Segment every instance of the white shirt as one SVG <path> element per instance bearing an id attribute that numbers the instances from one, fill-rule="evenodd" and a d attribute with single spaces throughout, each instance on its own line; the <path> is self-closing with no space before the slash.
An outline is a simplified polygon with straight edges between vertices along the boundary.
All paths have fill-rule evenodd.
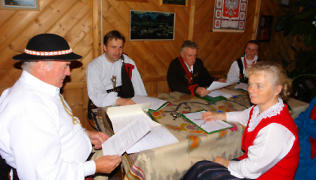
<path id="1" fill-rule="evenodd" d="M 92 150 L 92 146 L 89 138 L 79 123 L 74 125 L 72 120 L 71 111 L 68 105 L 66 103 L 67 108 L 70 112 L 67 113 L 61 101 L 58 88 L 42 81 L 25 71 L 23 71 L 18 81 L 10 88 L 5 90 L 0 97 L 0 154 L 10 166 L 16 168 L 20 180 L 37 180 L 41 179 L 50 180 L 62 179 L 73 180 L 83 180 L 85 176 L 91 175 L 95 173 L 95 161 L 86 161 Z M 75 117 L 76 122 L 80 120 Z"/>
<path id="2" fill-rule="evenodd" d="M 113 88 L 113 84 L 111 80 L 112 76 L 116 76 L 116 87 L 121 86 L 121 71 L 122 61 L 118 60 L 113 63 L 108 60 L 104 53 L 98 57 L 91 62 L 89 64 L 87 68 L 87 82 L 88 96 L 97 107 L 103 107 L 113 105 L 115 105 L 118 97 L 117 92 L 113 92 L 107 93 L 106 91 Z M 138 71 L 134 61 L 128 57 L 129 56 L 124 55 L 124 62 L 134 65 L 134 69 L 132 71 L 132 76 L 131 80 L 134 88 L 135 95 L 143 96 L 147 96 L 147 93 L 140 75 Z"/>
<path id="3" fill-rule="evenodd" d="M 240 81 L 240 71 L 237 60 L 235 60 L 232 64 L 227 75 L 226 82 L 232 83 L 236 83 Z M 247 58 L 246 63 L 247 63 L 247 67 L 249 67 L 253 64 L 257 62 L 258 56 L 254 56 L 256 57 L 252 60 L 248 60 Z M 244 66 L 244 63 L 245 59 L 246 58 L 242 57 L 241 58 L 243 64 L 242 68 L 243 66 L 243 73 L 245 76 L 246 70 Z"/>
<path id="4" fill-rule="evenodd" d="M 240 161 L 230 161 L 228 169 L 232 175 L 241 178 L 248 178 L 255 179 L 257 178 L 271 168 L 287 155 L 291 149 L 295 141 L 295 137 L 287 128 L 280 124 L 272 123 L 267 126 L 263 128 L 259 131 L 257 136 L 254 141 L 253 145 L 248 148 L 248 157 Z M 279 114 L 282 110 L 284 106 L 283 102 L 280 98 L 277 103 L 273 106 L 259 115 L 259 110 L 258 106 L 254 106 L 253 114 L 249 124 L 249 128 L 248 131 L 252 131 L 259 124 L 261 120 L 267 117 L 271 117 Z M 238 122 L 245 126 L 246 126 L 249 118 L 249 114 L 252 107 L 243 111 L 235 112 L 227 112 L 226 115 L 228 121 L 234 122 Z"/>

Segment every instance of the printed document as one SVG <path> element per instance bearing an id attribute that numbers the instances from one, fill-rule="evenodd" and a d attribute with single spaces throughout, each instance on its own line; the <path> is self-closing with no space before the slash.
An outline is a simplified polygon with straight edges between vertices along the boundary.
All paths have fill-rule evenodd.
<path id="1" fill-rule="evenodd" d="M 218 89 L 225 87 L 226 87 L 232 84 L 233 83 L 221 82 L 217 81 L 213 81 L 209 87 L 206 89 L 212 91 Z"/>
<path id="2" fill-rule="evenodd" d="M 217 131 L 229 128 L 233 127 L 232 126 L 231 124 L 226 122 L 222 120 L 220 120 L 206 121 L 202 119 L 202 114 L 206 111 L 199 111 L 201 112 L 197 112 L 182 114 L 185 119 L 188 120 L 197 126 L 204 131 L 209 134 L 212 133 L 217 132 Z"/>
<path id="3" fill-rule="evenodd" d="M 146 134 L 150 131 L 150 127 L 147 122 L 142 119 L 137 119 L 129 123 L 119 131 L 112 136 L 103 143 L 102 146 L 103 154 L 106 155 L 122 155 L 127 149 L 133 145 Z"/>
<path id="4" fill-rule="evenodd" d="M 149 104 L 138 104 L 122 106 L 109 107 L 107 110 L 107 114 L 110 119 L 112 123 L 113 129 L 115 134 L 119 134 L 123 131 L 126 126 L 135 121 L 142 120 L 134 126 L 143 126 L 148 125 L 150 130 L 146 135 L 138 139 L 139 140 L 130 146 L 127 142 L 126 148 L 119 151 L 120 152 L 126 149 L 126 153 L 133 153 L 155 148 L 158 147 L 175 143 L 179 142 L 167 129 L 151 119 L 151 118 L 144 112 L 148 110 Z M 142 131 L 143 134 L 147 129 L 142 130 L 134 127 L 133 131 Z M 134 137 L 139 137 L 142 135 L 138 135 Z M 129 138 L 128 136 L 123 138 Z"/>
<path id="5" fill-rule="evenodd" d="M 150 104 L 149 109 L 156 111 L 157 111 L 164 107 L 168 105 L 168 101 L 163 100 L 158 98 L 145 96 L 135 96 L 131 99 L 137 104 L 148 103 Z"/>

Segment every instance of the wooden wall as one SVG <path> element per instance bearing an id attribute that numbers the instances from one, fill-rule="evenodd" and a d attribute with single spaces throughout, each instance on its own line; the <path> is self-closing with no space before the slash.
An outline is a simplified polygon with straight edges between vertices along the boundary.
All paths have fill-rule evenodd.
<path id="1" fill-rule="evenodd" d="M 261 1 L 263 0 L 248 0 L 248 7 L 246 29 L 244 33 L 228 32 L 211 32 L 214 3 L 214 0 L 188 0 L 187 6 L 171 5 L 162 5 L 160 0 L 103 0 L 101 5 L 101 0 L 39 0 L 39 11 L 27 10 L 0 10 L 0 93 L 4 89 L 9 87 L 16 81 L 20 74 L 21 70 L 13 67 L 15 61 L 12 60 L 12 56 L 23 51 L 29 38 L 39 33 L 56 33 L 65 37 L 74 51 L 83 56 L 82 62 L 83 66 L 72 70 L 71 80 L 67 82 L 63 89 L 63 93 L 67 101 L 71 107 L 75 115 L 81 119 L 84 127 L 89 127 L 86 118 L 86 112 L 87 96 L 85 72 L 86 66 L 95 57 L 101 54 L 102 37 L 107 32 L 114 29 L 121 31 L 128 40 L 129 34 L 129 28 L 130 10 L 145 10 L 154 11 L 175 12 L 176 16 L 175 29 L 175 36 L 174 40 L 164 41 L 127 41 L 125 45 L 125 52 L 135 61 L 144 81 L 148 94 L 154 96 L 162 92 L 167 92 L 168 88 L 166 80 L 166 74 L 168 66 L 171 60 L 178 56 L 180 46 L 184 40 L 189 39 L 196 41 L 200 47 L 199 56 L 204 62 L 208 70 L 214 75 L 225 75 L 232 61 L 242 55 L 244 45 L 247 40 L 255 38 Z"/>
<path id="2" fill-rule="evenodd" d="M 292 39 L 288 37 L 284 37 L 282 32 L 277 32 L 273 31 L 275 30 L 278 18 L 282 15 L 286 9 L 286 7 L 279 6 L 279 1 L 275 1 L 268 0 L 270 1 L 264 1 L 262 2 L 260 14 L 262 15 L 273 16 L 272 28 L 272 32 L 270 41 L 265 42 L 261 42 L 260 44 L 261 50 L 260 48 L 261 55 L 260 57 L 265 60 L 272 60 L 281 62 L 283 60 L 281 59 L 286 60 L 291 64 L 294 59 L 294 54 L 295 54 L 291 46 L 295 44 L 294 39 Z"/>
<path id="3" fill-rule="evenodd" d="M 43 33 L 55 33 L 65 37 L 74 51 L 83 56 L 82 62 L 85 64 L 93 58 L 92 13 L 92 1 L 88 0 L 39 0 L 39 11 L 29 10 L 0 10 L 0 90 L 10 87 L 18 78 L 22 70 L 12 67 L 16 61 L 12 60 L 12 57 L 16 54 L 23 52 L 27 42 L 30 38 L 36 34 Z M 85 66 L 72 70 L 71 81 L 67 83 L 63 89 L 65 98 L 71 107 L 75 115 L 82 119 L 83 126 L 87 127 L 87 122 L 85 121 L 86 101 L 87 98 L 85 78 Z"/>
<path id="4" fill-rule="evenodd" d="M 198 0 L 195 4 L 194 33 L 194 39 L 200 46 L 199 56 L 203 59 L 205 65 L 211 73 L 215 76 L 226 76 L 232 62 L 238 58 L 243 55 L 244 51 L 245 44 L 248 40 L 255 39 L 258 22 L 259 13 L 261 0 L 248 0 L 248 7 L 245 28 L 245 32 L 211 32 L 212 26 L 212 22 L 214 5 L 214 1 Z"/>

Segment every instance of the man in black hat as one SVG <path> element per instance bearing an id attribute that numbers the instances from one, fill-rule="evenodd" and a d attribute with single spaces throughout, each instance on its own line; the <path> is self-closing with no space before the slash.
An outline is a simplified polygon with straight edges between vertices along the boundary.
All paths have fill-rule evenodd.
<path id="1" fill-rule="evenodd" d="M 143 83 L 142 79 L 134 61 L 123 53 L 123 47 L 125 42 L 125 38 L 118 30 L 114 30 L 107 33 L 104 37 L 104 45 L 103 47 L 104 53 L 90 62 L 87 68 L 87 84 L 88 94 L 91 101 L 98 107 L 103 107 L 113 105 L 124 105 L 135 104 L 131 99 L 134 95 L 147 96 L 147 93 Z"/>
<path id="2" fill-rule="evenodd" d="M 92 161 L 87 161 L 92 149 L 91 142 L 97 150 L 108 137 L 107 135 L 101 132 L 91 131 L 83 129 L 78 118 L 73 115 L 71 110 L 60 92 L 65 77 L 70 75 L 70 70 L 69 66 L 71 62 L 81 58 L 81 56 L 73 53 L 66 40 L 58 35 L 52 34 L 39 34 L 30 39 L 23 53 L 13 57 L 13 59 L 23 61 L 23 71 L 20 77 L 14 85 L 3 92 L 0 98 L 0 154 L 11 167 L 15 168 L 20 179 L 32 180 L 39 179 L 72 179 L 77 180 L 93 174 L 97 172 L 104 173 L 109 173 L 121 163 L 121 156 L 104 156 Z"/>

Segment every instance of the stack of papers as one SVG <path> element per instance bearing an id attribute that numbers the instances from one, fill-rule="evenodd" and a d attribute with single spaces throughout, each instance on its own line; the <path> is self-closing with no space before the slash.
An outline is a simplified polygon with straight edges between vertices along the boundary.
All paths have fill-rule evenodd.
<path id="1" fill-rule="evenodd" d="M 212 133 L 225 129 L 233 127 L 232 125 L 222 120 L 220 120 L 206 121 L 202 119 L 202 114 L 206 111 L 200 111 L 202 112 L 197 112 L 182 114 L 183 117 L 187 120 L 191 122 L 202 130 L 209 134 Z"/>
<path id="2" fill-rule="evenodd" d="M 248 84 L 246 83 L 239 83 L 235 85 L 234 88 L 237 89 L 241 89 L 247 91 L 248 91 Z"/>
<path id="3" fill-rule="evenodd" d="M 212 91 L 208 94 L 208 96 L 215 97 L 222 96 L 226 98 L 228 98 L 239 95 L 239 92 L 234 91 L 226 89 L 220 89 Z"/>
<path id="4" fill-rule="evenodd" d="M 121 106 L 109 107 L 107 110 L 107 114 L 110 119 L 112 123 L 114 132 L 115 134 L 103 143 L 102 147 L 104 155 L 122 155 L 125 151 L 128 153 L 134 153 L 167 145 L 179 142 L 176 137 L 175 137 L 165 128 L 151 119 L 144 111 L 149 108 L 149 104 L 136 104 L 134 105 Z"/>
<path id="5" fill-rule="evenodd" d="M 168 102 L 164 100 L 162 100 L 158 98 L 151 97 L 145 96 L 135 96 L 131 99 L 137 104 L 148 103 L 150 103 L 149 109 L 154 110 L 152 111 L 157 111 L 164 107 L 168 105 Z"/>
<path id="6" fill-rule="evenodd" d="M 212 84 L 206 89 L 212 91 L 218 89 L 225 87 L 226 87 L 232 84 L 233 83 L 221 82 L 217 81 L 213 81 Z"/>

